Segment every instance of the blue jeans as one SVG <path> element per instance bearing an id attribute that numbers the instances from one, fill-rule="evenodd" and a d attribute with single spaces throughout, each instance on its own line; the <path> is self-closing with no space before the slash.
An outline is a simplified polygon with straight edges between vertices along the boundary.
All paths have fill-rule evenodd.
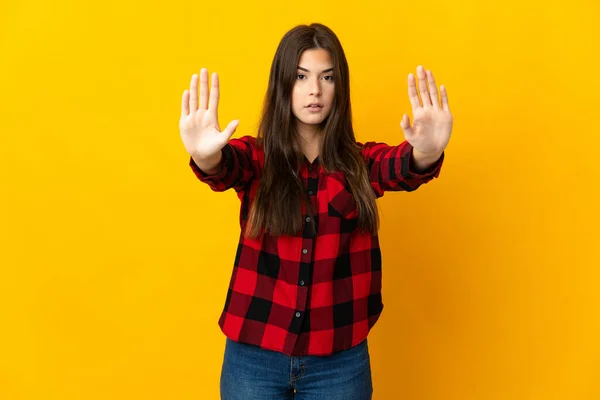
<path id="1" fill-rule="evenodd" d="M 256 346 L 235 342 L 227 337 L 220 381 L 221 400 L 371 400 L 373 392 L 369 353 L 367 339 L 352 348 L 327 356 L 288 356 L 279 352 L 262 349 Z"/>

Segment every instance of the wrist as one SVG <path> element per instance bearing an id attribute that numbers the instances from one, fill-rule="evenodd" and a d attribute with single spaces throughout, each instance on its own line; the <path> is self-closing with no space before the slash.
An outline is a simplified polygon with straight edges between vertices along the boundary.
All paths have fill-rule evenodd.
<path id="1" fill-rule="evenodd" d="M 207 156 L 203 156 L 196 154 L 190 155 L 198 167 L 205 172 L 210 173 L 220 170 L 220 164 L 222 160 L 222 151 L 220 151 L 213 155 Z"/>
<path id="2" fill-rule="evenodd" d="M 412 156 L 413 164 L 419 172 L 425 171 L 426 170 L 439 160 L 443 152 L 427 153 L 423 153 L 413 147 L 412 152 Z"/>

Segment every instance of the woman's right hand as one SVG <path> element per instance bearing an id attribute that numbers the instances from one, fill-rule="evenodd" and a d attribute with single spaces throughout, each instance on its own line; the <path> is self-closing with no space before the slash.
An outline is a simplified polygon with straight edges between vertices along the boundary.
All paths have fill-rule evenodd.
<path id="1" fill-rule="evenodd" d="M 193 74 L 190 85 L 190 90 L 185 90 L 182 97 L 182 112 L 179 125 L 181 137 L 185 148 L 188 154 L 198 160 L 215 158 L 221 150 L 228 142 L 239 124 L 238 120 L 232 120 L 222 132 L 219 126 L 218 119 L 219 85 L 218 75 L 215 71 L 212 75 L 212 84 L 209 101 L 208 74 L 207 68 L 202 68 L 200 72 L 200 104 L 198 104 L 198 74 Z"/>

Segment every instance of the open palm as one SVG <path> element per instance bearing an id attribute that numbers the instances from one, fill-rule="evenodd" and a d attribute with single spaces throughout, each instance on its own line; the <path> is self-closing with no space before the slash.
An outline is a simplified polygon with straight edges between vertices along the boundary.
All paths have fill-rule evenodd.
<path id="1" fill-rule="evenodd" d="M 218 120 L 218 108 L 220 96 L 219 77 L 215 71 L 212 75 L 212 85 L 209 96 L 208 73 L 207 68 L 202 68 L 199 77 L 196 73 L 191 77 L 190 90 L 185 90 L 182 99 L 182 107 L 179 128 L 182 141 L 187 152 L 198 159 L 214 157 L 226 145 L 238 126 L 239 120 L 232 120 L 223 131 L 220 127 Z M 200 80 L 200 98 L 198 98 L 198 80 Z"/>
<path id="2" fill-rule="evenodd" d="M 414 76 L 411 72 L 408 77 L 408 91 L 414 118 L 412 126 L 410 124 L 410 118 L 405 113 L 400 123 L 406 139 L 415 149 L 424 154 L 441 154 L 448 144 L 451 134 L 453 122 L 453 118 L 449 108 L 446 89 L 442 84 L 441 88 L 441 106 L 436 84 L 432 72 L 424 70 L 422 66 L 417 66 L 417 73 L 422 104 L 419 99 Z M 426 84 L 429 83 L 429 90 Z"/>

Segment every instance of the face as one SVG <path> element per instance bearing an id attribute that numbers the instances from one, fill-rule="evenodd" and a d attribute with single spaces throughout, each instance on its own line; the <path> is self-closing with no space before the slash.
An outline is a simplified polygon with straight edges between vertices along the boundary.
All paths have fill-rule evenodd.
<path id="1" fill-rule="evenodd" d="M 303 52 L 300 58 L 295 82 L 292 93 L 292 111 L 295 117 L 299 130 L 310 129 L 324 121 L 331 111 L 334 95 L 333 66 L 329 52 L 323 49 L 310 49 Z M 318 103 L 321 107 L 314 108 L 308 106 L 312 103 Z"/>

